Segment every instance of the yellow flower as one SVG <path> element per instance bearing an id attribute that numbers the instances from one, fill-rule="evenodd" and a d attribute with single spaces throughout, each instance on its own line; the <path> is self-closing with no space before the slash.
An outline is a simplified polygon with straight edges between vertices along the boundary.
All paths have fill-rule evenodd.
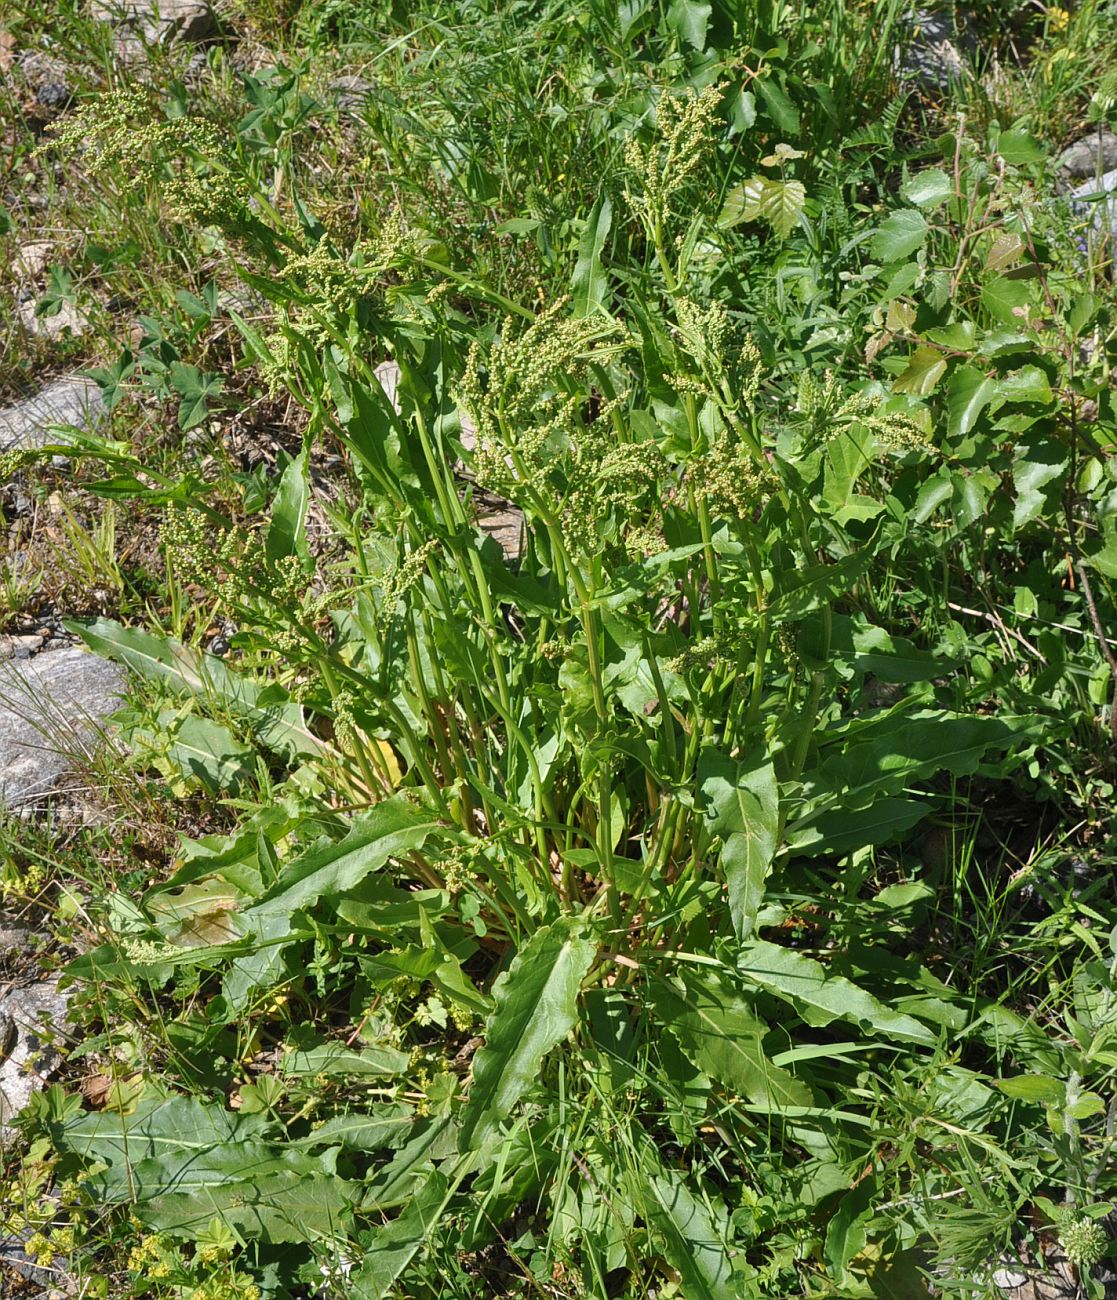
<path id="1" fill-rule="evenodd" d="M 1063 31 L 1068 25 L 1070 21 L 1070 13 L 1065 9 L 1058 7 L 1049 7 L 1046 12 L 1047 30 L 1049 34 Z"/>

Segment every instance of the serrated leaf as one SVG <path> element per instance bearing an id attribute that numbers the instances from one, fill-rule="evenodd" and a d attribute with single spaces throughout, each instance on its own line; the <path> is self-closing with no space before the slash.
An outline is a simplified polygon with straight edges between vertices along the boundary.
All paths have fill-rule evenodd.
<path id="1" fill-rule="evenodd" d="M 1019 368 L 1004 375 L 999 382 L 999 392 L 1007 401 L 1048 404 L 1054 399 L 1047 375 L 1039 366 L 1031 365 Z"/>
<path id="2" fill-rule="evenodd" d="M 779 128 L 782 134 L 797 137 L 800 131 L 800 113 L 783 88 L 769 76 L 757 79 L 753 83 L 766 111 Z"/>
<path id="3" fill-rule="evenodd" d="M 1046 151 L 1036 139 L 1024 130 L 1009 130 L 1001 133 L 997 143 L 997 151 L 1006 162 L 1013 166 L 1040 163 L 1046 159 Z"/>
<path id="4" fill-rule="evenodd" d="M 901 193 L 907 201 L 920 208 L 934 208 L 946 201 L 954 192 L 954 184 L 948 175 L 940 169 L 931 168 L 919 172 L 910 177 L 901 188 Z"/>
<path id="5" fill-rule="evenodd" d="M 888 305 L 885 323 L 885 329 L 893 333 L 904 333 L 909 331 L 913 328 L 916 318 L 916 310 L 912 305 L 901 299 L 893 299 Z"/>
<path id="6" fill-rule="evenodd" d="M 985 267 L 988 271 L 999 272 L 1012 265 L 1022 256 L 1025 247 L 1023 238 L 1015 232 L 1004 232 L 995 239 L 986 257 Z"/>
<path id="7" fill-rule="evenodd" d="M 486 1024 L 485 1044 L 474 1057 L 472 1086 L 462 1115 L 461 1140 L 462 1150 L 478 1145 L 512 1109 L 537 1078 L 544 1057 L 565 1038 L 576 1021 L 578 992 L 596 953 L 596 945 L 584 936 L 584 923 L 578 918 L 563 918 L 536 931 L 493 987 L 494 1009 Z"/>
<path id="8" fill-rule="evenodd" d="M 707 30 L 712 11 L 712 5 L 706 0 L 672 0 L 667 17 L 670 25 L 684 41 L 697 51 L 705 50 Z"/>
<path id="9" fill-rule="evenodd" d="M 921 344 L 912 353 L 906 368 L 894 381 L 892 387 L 893 392 L 904 393 L 919 397 L 928 396 L 935 388 L 947 368 L 947 360 L 938 349 Z"/>
<path id="10" fill-rule="evenodd" d="M 821 1028 L 836 1019 L 852 1021 L 868 1034 L 900 1039 L 925 1046 L 933 1046 L 937 1036 L 920 1022 L 885 1005 L 870 993 L 845 977 L 831 975 L 822 964 L 795 951 L 764 941 L 757 941 L 748 945 L 738 959 L 738 969 L 749 979 L 793 1005 L 808 1024 Z"/>
<path id="11" fill-rule="evenodd" d="M 923 246 L 929 229 L 926 221 L 920 213 L 912 209 L 904 209 L 893 214 L 885 220 L 874 235 L 871 246 L 874 259 L 884 263 L 896 262 L 909 257 Z"/>
<path id="12" fill-rule="evenodd" d="M 1030 301 L 1031 295 L 1028 282 L 1024 280 L 1013 280 L 1001 274 L 983 284 L 981 295 L 983 305 L 995 319 L 1006 325 L 1017 325 L 1019 321 L 1016 311 Z"/>
<path id="13" fill-rule="evenodd" d="M 744 759 L 733 760 L 712 746 L 706 746 L 699 759 L 697 779 L 709 830 L 722 839 L 721 863 L 725 875 L 733 924 L 739 939 L 751 934 L 764 894 L 764 886 L 778 845 L 779 791 L 773 763 L 765 753 L 756 750 Z"/>
<path id="14" fill-rule="evenodd" d="M 972 430 L 983 410 L 999 396 L 998 382 L 972 366 L 964 365 L 956 367 L 951 375 L 947 391 L 948 432 L 951 437 L 965 436 Z"/>
<path id="15" fill-rule="evenodd" d="M 783 180 L 757 175 L 734 188 L 727 197 L 718 221 L 724 229 L 743 221 L 765 220 L 781 238 L 786 238 L 803 215 L 806 199 L 806 190 L 800 181 Z"/>
<path id="16" fill-rule="evenodd" d="M 1040 515 L 1048 503 L 1050 492 L 1069 470 L 1069 456 L 1066 446 L 1054 438 L 1040 438 L 1018 446 L 1012 469 L 1013 482 L 1017 493 L 1013 515 L 1013 528 L 1018 529 Z"/>

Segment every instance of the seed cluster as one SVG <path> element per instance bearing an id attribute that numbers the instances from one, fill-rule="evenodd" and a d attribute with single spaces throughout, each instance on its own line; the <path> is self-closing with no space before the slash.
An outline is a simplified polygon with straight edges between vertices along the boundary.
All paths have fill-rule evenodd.
<path id="1" fill-rule="evenodd" d="M 81 154 L 91 175 L 111 175 L 115 185 L 125 184 L 136 193 L 157 185 L 171 217 L 179 222 L 194 221 L 232 231 L 244 222 L 248 191 L 234 172 L 234 159 L 227 134 L 213 122 L 193 115 L 163 119 L 144 91 L 131 89 L 106 93 L 65 120 L 53 130 L 53 140 L 64 149 Z"/>
<path id="2" fill-rule="evenodd" d="M 721 88 L 714 83 L 700 92 L 689 89 L 685 93 L 665 92 L 658 104 L 656 138 L 644 145 L 635 134 L 626 142 L 625 159 L 630 175 L 626 196 L 631 208 L 654 228 L 661 228 L 669 217 L 672 200 L 694 176 L 713 143 L 716 114 L 722 98 Z"/>

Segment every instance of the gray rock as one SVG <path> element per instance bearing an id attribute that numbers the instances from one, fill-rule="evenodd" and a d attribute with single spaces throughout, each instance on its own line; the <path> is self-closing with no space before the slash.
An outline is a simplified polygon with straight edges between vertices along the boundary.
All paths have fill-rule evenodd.
<path id="1" fill-rule="evenodd" d="M 92 431 L 102 425 L 107 418 L 107 411 L 99 388 L 93 381 L 74 374 L 52 382 L 31 398 L 0 409 L 0 452 L 16 449 L 39 447 L 65 438 L 49 433 L 49 427 L 54 424 L 72 425 Z"/>
<path id="2" fill-rule="evenodd" d="M 90 15 L 99 20 L 111 22 L 119 28 L 140 37 L 149 45 L 174 41 L 197 42 L 204 40 L 213 33 L 215 26 L 215 13 L 205 0 L 94 0 Z"/>
<path id="3" fill-rule="evenodd" d="M 42 50 L 29 49 L 22 52 L 15 62 L 15 69 L 32 94 L 35 107 L 32 111 L 39 121 L 49 120 L 57 116 L 72 98 L 67 79 L 67 69 L 65 64 Z"/>
<path id="4" fill-rule="evenodd" d="M 58 976 L 10 988 L 0 999 L 0 1132 L 27 1104 L 34 1092 L 44 1084 L 61 1059 L 57 1044 L 64 1037 L 68 998 L 58 988 Z"/>
<path id="5" fill-rule="evenodd" d="M 68 758 L 90 744 L 109 715 L 117 708 L 124 675 L 119 667 L 73 646 L 44 652 L 29 660 L 0 662 L 0 803 L 11 809 L 25 811 L 43 803 L 70 766 Z"/>
<path id="6" fill-rule="evenodd" d="M 965 44 L 956 27 L 952 13 L 918 10 L 910 16 L 906 40 L 896 52 L 896 68 L 900 79 L 928 90 L 945 91 L 963 78 L 966 68 L 963 52 Z"/>
<path id="7" fill-rule="evenodd" d="M 1102 132 L 1092 131 L 1062 151 L 1057 160 L 1057 167 L 1067 178 L 1076 179 L 1096 178 L 1099 174 L 1117 169 L 1117 135 L 1105 128 Z"/>
<path id="8" fill-rule="evenodd" d="M 1117 168 L 1105 173 L 1100 179 L 1096 178 L 1087 181 L 1068 192 L 1072 210 L 1082 217 L 1092 217 L 1093 229 L 1117 237 Z"/>
<path id="9" fill-rule="evenodd" d="M 359 109 L 374 91 L 376 85 L 363 77 L 356 75 L 344 75 L 331 80 L 328 88 L 333 93 L 337 106 L 341 109 Z"/>

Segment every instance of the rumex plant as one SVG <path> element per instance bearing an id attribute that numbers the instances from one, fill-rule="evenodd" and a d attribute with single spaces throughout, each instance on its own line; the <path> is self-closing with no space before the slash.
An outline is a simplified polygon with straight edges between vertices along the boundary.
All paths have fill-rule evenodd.
<path id="1" fill-rule="evenodd" d="M 37 1116 L 96 1196 L 129 1206 L 162 1239 L 233 1236 L 274 1289 L 327 1276 L 341 1293 L 467 1294 L 493 1254 L 574 1294 L 643 1293 L 656 1277 L 674 1279 L 685 1296 L 924 1293 L 917 1248 L 936 1234 L 888 1209 L 954 1194 L 953 1174 L 930 1158 L 938 1141 L 973 1145 L 1024 1096 L 987 1087 L 980 1071 L 1009 1040 L 1026 1066 L 1044 1068 L 1033 1029 L 980 993 L 956 987 L 905 948 L 925 896 L 912 881 L 875 881 L 873 852 L 920 825 L 965 778 L 1002 778 L 1034 757 L 1046 720 L 1003 706 L 960 674 L 958 644 L 906 616 L 892 593 L 935 547 L 928 483 L 964 493 L 926 382 L 882 384 L 804 372 L 793 389 L 774 384 L 749 325 L 704 277 L 721 210 L 701 181 L 722 124 L 720 91 L 661 96 L 656 119 L 628 142 L 624 208 L 602 196 L 588 220 L 569 294 L 529 310 L 450 265 L 437 241 L 397 217 L 355 247 L 330 238 L 294 196 L 297 229 L 238 176 L 238 208 L 199 214 L 221 224 L 271 322 L 235 318 L 266 383 L 304 408 L 305 444 L 282 470 L 266 513 L 238 512 L 203 478 L 156 483 L 123 446 L 86 440 L 75 449 L 112 467 L 114 486 L 165 506 L 164 546 L 180 581 L 205 589 L 237 629 L 229 663 L 154 634 L 98 620 L 81 635 L 198 709 L 161 756 L 236 799 L 242 822 L 232 834 L 187 843 L 175 874 L 105 915 L 106 941 L 71 965 L 70 975 L 130 997 L 153 1059 L 173 1054 L 203 1096 L 184 1096 L 155 1065 L 113 1109 Z M 313 456 L 325 445 L 342 449 L 351 480 L 328 557 L 310 538 Z M 805 198 L 786 177 L 737 214 L 790 235 Z M 643 276 L 623 283 L 610 272 L 603 233 L 613 221 L 647 257 Z M 922 246 L 928 224 L 917 214 L 886 221 L 877 245 L 898 261 Z M 1028 419 L 1036 382 L 997 378 L 997 410 Z M 1093 1217 L 1066 1221 L 1076 1262 L 1095 1263 L 1102 1243 Z M 518 539 L 504 549 L 478 525 L 481 501 L 496 496 Z M 921 327 L 915 308 L 893 305 L 888 344 Z M 159 130 L 153 145 L 206 149 L 207 133 Z M 879 1073 L 902 1051 L 912 1084 Z M 261 798 L 243 798 L 254 749 Z M 380 382 L 386 357 L 399 368 L 393 395 Z"/>

